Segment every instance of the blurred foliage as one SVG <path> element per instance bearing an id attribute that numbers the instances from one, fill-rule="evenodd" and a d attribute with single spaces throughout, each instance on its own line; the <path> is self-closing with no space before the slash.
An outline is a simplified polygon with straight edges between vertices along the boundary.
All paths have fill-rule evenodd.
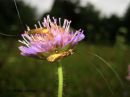
<path id="1" fill-rule="evenodd" d="M 0 0 L 0 32 L 3 33 L 3 32 L 9 34 L 15 34 L 22 33 L 20 32 L 25 30 L 25 25 L 30 25 L 34 24 L 35 18 L 34 20 L 35 14 L 35 9 L 31 8 L 27 5 L 26 5 L 20 0 L 17 1 L 17 7 L 20 14 L 20 19 L 18 16 L 17 10 L 15 6 L 15 4 L 13 0 Z"/>
<path id="2" fill-rule="evenodd" d="M 43 15 L 44 16 L 48 14 L 50 14 L 52 16 L 64 18 L 66 18 L 73 21 L 72 23 L 72 27 L 76 29 L 81 28 L 83 29 L 85 34 L 86 34 L 86 39 L 88 42 L 95 43 L 115 44 L 117 36 L 120 35 L 121 35 L 126 38 L 126 43 L 130 43 L 130 37 L 129 39 L 130 30 L 129 32 L 130 26 L 129 28 L 130 18 L 130 9 L 129 7 L 127 11 L 126 9 L 126 14 L 122 17 L 117 17 L 119 16 L 115 15 L 114 14 L 109 17 L 103 17 L 100 15 L 100 11 L 95 9 L 94 5 L 90 4 L 92 3 L 87 3 L 86 6 L 83 7 L 78 4 L 80 4 L 80 0 L 75 0 L 75 3 L 74 0 L 55 0 L 54 4 L 51 11 Z M 128 32 L 124 33 L 120 30 L 118 30 L 122 28 L 122 27 L 126 29 L 126 32 L 128 29 Z"/>
<path id="3" fill-rule="evenodd" d="M 90 3 L 83 7 L 79 5 L 81 1 L 77 0 L 55 0 L 54 4 L 50 12 L 43 15 L 44 16 L 48 14 L 52 16 L 58 17 L 65 18 L 72 20 L 72 28 L 77 29 L 83 28 L 86 38 L 82 44 L 78 45 L 77 49 L 75 52 L 75 54 L 63 60 L 64 74 L 64 97 L 125 97 L 130 97 L 129 87 L 130 83 L 126 80 L 127 72 L 127 65 L 129 64 L 130 56 L 130 46 L 124 43 L 130 44 L 130 26 L 129 28 L 130 22 L 130 4 L 123 17 L 119 17 L 115 15 L 111 15 L 110 17 L 100 17 L 100 11 L 95 9 L 94 5 Z M 18 43 L 13 37 L 4 39 L 3 36 L 0 36 L 0 45 L 1 43 L 0 50 L 0 97 L 57 97 L 57 72 L 56 74 L 57 67 L 56 63 L 51 64 L 44 61 L 26 57 L 20 56 L 18 49 Z M 35 13 L 35 9 L 30 7 L 22 2 L 23 1 L 18 0 L 17 3 L 18 8 L 22 22 L 20 23 L 14 2 L 11 0 L 0 0 L 0 33 L 13 34 L 19 34 L 25 30 L 25 24 L 32 26 L 34 25 L 36 15 Z M 110 67 L 102 60 L 99 57 L 103 58 L 109 62 Z M 121 80 L 117 77 L 114 72 L 118 73 Z M 107 44 L 111 44 L 114 46 L 105 45 Z M 100 56 L 96 58 L 96 54 Z M 103 45 L 96 45 L 98 44 L 105 44 Z M 43 18 L 41 16 L 41 21 Z M 86 41 L 88 42 L 86 46 Z"/>
<path id="4" fill-rule="evenodd" d="M 126 37 L 126 41 L 129 45 L 130 43 L 130 4 L 124 16 L 124 25 L 127 29 Z"/>
<path id="5" fill-rule="evenodd" d="M 89 3 L 86 4 L 86 6 L 80 6 L 80 0 L 55 0 L 51 10 L 43 15 L 44 16 L 46 16 L 48 14 L 57 18 L 59 17 L 64 18 L 68 18 L 66 19 L 72 20 L 72 26 L 74 29 L 78 29 L 82 28 L 83 29 L 86 36 L 86 41 L 91 43 L 106 44 L 115 44 L 117 36 L 120 35 L 121 35 L 126 38 L 124 39 L 126 40 L 125 43 L 130 44 L 130 37 L 129 39 L 130 33 L 130 26 L 129 28 L 130 22 L 130 8 L 129 6 L 127 10 L 123 17 L 119 17 L 116 15 L 114 15 L 114 14 L 109 17 L 105 17 L 101 16 L 100 11 L 95 8 L 93 4 Z M 0 15 L 0 23 L 1 21 L 0 28 L 0 32 L 10 34 L 18 34 L 25 30 L 25 25 L 28 25 L 32 27 L 36 21 L 36 14 L 35 9 L 30 7 L 22 2 L 21 0 L 17 0 L 17 5 L 19 13 L 20 13 L 21 21 L 19 20 L 17 10 L 15 4 L 12 0 L 4 1 L 6 0 L 1 0 L 0 3 L 1 4 L 0 9 L 1 14 Z M 122 28 L 125 29 L 125 34 L 122 29 L 121 31 Z M 41 20 L 43 20 L 43 17 L 41 17 Z"/>
<path id="6" fill-rule="evenodd" d="M 85 42 L 78 45 L 76 51 L 75 49 L 75 53 L 71 56 L 62 60 L 64 72 L 64 97 L 119 97 L 130 97 L 129 91 L 130 87 L 129 88 L 130 83 L 126 80 L 127 72 L 127 64 L 129 64 L 130 54 L 130 47 L 126 45 L 124 45 L 124 39 L 120 36 L 117 41 L 119 41 L 113 47 L 111 46 L 96 45 L 88 44 L 87 46 Z M 58 83 L 57 76 L 57 63 L 48 63 L 45 61 L 27 57 L 20 56 L 17 48 L 19 44 L 16 41 L 0 39 L 0 43 L 4 42 L 5 43 L 1 44 L 0 53 L 1 51 L 0 58 L 0 97 L 57 97 L 57 81 Z M 100 59 L 99 57 L 95 56 L 96 54 L 108 61 L 109 65 Z M 115 73 L 115 71 L 119 75 L 117 76 Z M 121 80 L 119 80 L 118 77 L 119 76 Z"/>

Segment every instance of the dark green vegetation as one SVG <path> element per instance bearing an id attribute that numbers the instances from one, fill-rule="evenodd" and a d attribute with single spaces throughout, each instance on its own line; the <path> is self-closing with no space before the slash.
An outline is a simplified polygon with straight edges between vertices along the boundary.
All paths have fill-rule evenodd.
<path id="1" fill-rule="evenodd" d="M 128 97 L 130 96 L 129 91 L 130 87 L 129 86 L 130 82 L 126 80 L 127 72 L 127 65 L 129 64 L 130 54 L 130 47 L 127 46 L 118 41 L 115 46 L 111 47 L 110 46 L 94 45 L 82 43 L 78 45 L 74 55 L 71 56 L 62 60 L 63 64 L 64 72 L 64 97 Z M 18 46 L 18 42 L 17 41 L 9 40 L 0 40 L 1 44 L 0 53 L 1 51 L 0 58 L 0 97 L 57 97 L 57 72 L 56 74 L 57 68 L 57 64 L 55 63 L 48 63 L 45 61 L 32 58 L 24 57 L 19 54 Z M 105 59 L 109 64 L 105 63 L 104 62 Z M 103 61 L 100 57 L 104 58 L 104 60 Z M 118 75 L 114 74 L 117 73 Z"/>
<path id="2" fill-rule="evenodd" d="M 86 36 L 86 38 L 85 40 L 91 43 L 96 44 L 110 44 L 114 45 L 116 41 L 117 36 L 120 35 L 125 38 L 125 43 L 130 44 L 130 26 L 129 28 L 130 22 L 130 6 L 128 7 L 124 16 L 120 17 L 114 14 L 109 17 L 104 17 L 100 15 L 100 11 L 95 8 L 91 3 L 86 4 L 85 8 L 79 5 L 80 0 L 55 0 L 53 5 L 51 11 L 44 14 L 43 16 L 45 16 L 49 14 L 58 18 L 60 17 L 64 19 L 65 18 L 73 21 L 71 26 L 75 29 L 83 29 Z M 30 8 L 29 6 L 24 4 L 22 1 L 18 0 L 17 1 L 17 8 L 18 8 L 21 20 L 18 17 L 17 11 L 14 4 L 13 0 L 7 0 L 9 1 L 1 0 L 0 3 L 1 4 L 0 9 L 1 14 L 0 17 L 0 32 L 3 32 L 7 34 L 18 34 L 24 31 L 26 27 L 25 26 L 25 25 L 29 25 L 32 28 L 34 28 L 34 24 L 37 23 L 36 20 L 36 12 L 34 8 Z M 42 21 L 43 19 L 43 17 L 42 17 L 38 19 Z"/>
<path id="3" fill-rule="evenodd" d="M 86 40 L 90 42 L 91 43 L 115 44 L 116 38 L 119 35 L 123 35 L 121 36 L 125 37 L 126 43 L 129 44 L 130 42 L 130 26 L 129 28 L 130 22 L 130 6 L 127 10 L 123 17 L 119 17 L 116 15 L 114 15 L 114 14 L 109 17 L 101 17 L 100 15 L 100 11 L 95 8 L 91 3 L 86 4 L 86 6 L 85 7 L 81 7 L 79 4 L 80 0 L 55 0 L 54 4 L 51 11 L 47 13 L 53 16 L 65 18 L 69 19 L 73 21 L 72 23 L 72 27 L 78 29 L 76 28 L 81 28 L 85 30 L 85 33 L 87 37 Z"/>
<path id="4" fill-rule="evenodd" d="M 15 34 L 13 35 L 19 34 L 25 30 L 25 25 L 30 25 L 30 26 L 34 24 L 35 18 L 34 19 L 35 15 L 35 9 L 31 8 L 27 5 L 26 5 L 20 0 L 18 0 L 17 4 L 19 12 L 20 15 L 18 17 L 17 11 L 15 6 L 15 2 L 14 4 L 13 0 L 1 0 L 0 3 L 0 33 L 4 32 L 4 34 Z"/>
<path id="5" fill-rule="evenodd" d="M 79 44 L 75 51 L 75 54 L 63 60 L 62 59 L 64 71 L 64 97 L 130 97 L 130 81 L 126 81 L 127 71 L 127 67 L 130 62 L 130 48 L 128 44 L 130 43 L 130 29 L 129 25 L 130 21 L 130 6 L 123 17 L 119 17 L 115 15 L 108 17 L 103 17 L 105 18 L 100 17 L 100 12 L 96 10 L 92 4 L 87 4 L 85 8 L 78 5 L 79 0 L 74 0 L 77 2 L 70 2 L 73 0 L 55 0 L 52 10 L 47 13 L 53 16 L 58 17 L 70 19 L 72 20 L 72 27 L 76 29 L 81 28 L 85 30 L 86 38 L 83 43 Z M 0 97 L 57 97 L 57 63 L 50 64 L 43 60 L 39 60 L 32 58 L 24 57 L 19 54 L 18 46 L 20 45 L 17 40 L 20 37 L 9 37 L 0 35 L 0 93 Z M 13 0 L 0 0 L 0 33 L 13 34 L 19 34 L 23 31 L 25 24 L 26 24 L 32 27 L 36 20 L 35 18 L 35 10 L 26 5 L 19 0 L 17 3 L 21 18 L 21 24 L 19 19 L 14 5 Z"/>

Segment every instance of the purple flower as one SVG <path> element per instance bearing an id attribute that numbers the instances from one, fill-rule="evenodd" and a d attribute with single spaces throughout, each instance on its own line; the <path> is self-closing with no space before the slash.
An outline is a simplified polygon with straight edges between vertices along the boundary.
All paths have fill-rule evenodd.
<path id="1" fill-rule="evenodd" d="M 63 25 L 61 25 L 61 20 L 59 17 L 58 22 L 56 18 L 51 19 L 49 18 L 51 17 L 47 16 L 42 23 L 38 22 L 39 24 L 39 29 L 36 24 L 35 27 L 35 29 L 31 29 L 31 31 L 29 27 L 27 27 L 27 31 L 24 31 L 26 32 L 22 34 L 23 40 L 20 40 L 18 41 L 25 45 L 19 47 L 20 51 L 21 51 L 21 55 L 26 56 L 30 56 L 37 57 L 41 59 L 46 59 L 50 62 L 53 62 L 59 60 L 64 57 L 71 55 L 73 53 L 73 49 L 77 43 L 83 39 L 85 37 L 82 30 L 79 30 L 75 32 L 71 32 L 70 29 L 70 23 L 72 22 L 65 19 L 64 20 Z"/>

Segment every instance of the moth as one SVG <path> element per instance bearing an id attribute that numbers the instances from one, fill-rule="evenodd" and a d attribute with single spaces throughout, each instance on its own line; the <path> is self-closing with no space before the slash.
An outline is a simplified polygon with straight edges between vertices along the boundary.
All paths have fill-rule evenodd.
<path id="1" fill-rule="evenodd" d="M 73 54 L 73 49 L 70 49 L 70 50 L 58 53 L 53 54 L 48 57 L 47 58 L 48 61 L 50 62 L 54 62 L 65 57 Z"/>

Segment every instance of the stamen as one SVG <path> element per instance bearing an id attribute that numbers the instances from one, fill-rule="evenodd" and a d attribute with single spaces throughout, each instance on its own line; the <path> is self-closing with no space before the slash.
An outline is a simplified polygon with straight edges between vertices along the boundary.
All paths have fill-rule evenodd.
<path id="1" fill-rule="evenodd" d="M 80 31 L 76 31 L 73 36 L 72 39 L 74 39 L 74 38 L 79 32 Z"/>
<path id="2" fill-rule="evenodd" d="M 26 34 L 28 34 L 28 32 L 26 31 L 23 32 Z"/>
<path id="3" fill-rule="evenodd" d="M 31 33 L 30 37 L 34 40 L 36 39 L 34 37 Z"/>
<path id="4" fill-rule="evenodd" d="M 21 43 L 24 44 L 28 47 L 29 47 L 29 43 L 28 45 L 25 41 L 17 40 Z"/>
<path id="5" fill-rule="evenodd" d="M 53 16 L 54 23 L 57 24 L 57 18 L 56 20 Z"/>
<path id="6" fill-rule="evenodd" d="M 63 25 L 63 27 L 64 29 L 66 25 L 66 21 L 67 21 L 65 18 Z"/>
<path id="7" fill-rule="evenodd" d="M 28 27 L 26 24 L 27 30 L 28 31 L 30 31 L 29 25 Z"/>
<path id="8" fill-rule="evenodd" d="M 29 41 L 26 39 L 24 35 L 22 35 L 23 38 L 26 43 L 29 44 Z"/>
<path id="9" fill-rule="evenodd" d="M 43 23 L 44 27 L 47 27 L 47 22 L 46 18 L 44 18 Z"/>
<path id="10" fill-rule="evenodd" d="M 83 30 L 81 29 L 78 30 L 79 32 Z"/>
<path id="11" fill-rule="evenodd" d="M 59 18 L 59 26 L 61 26 L 61 18 Z"/>
<path id="12" fill-rule="evenodd" d="M 30 42 L 32 39 L 29 34 L 24 34 L 24 38 L 25 36 Z"/>
<path id="13" fill-rule="evenodd" d="M 47 19 L 48 23 L 51 23 L 51 20 L 49 15 L 48 14 Z"/>
<path id="14" fill-rule="evenodd" d="M 46 28 L 50 29 L 49 20 L 45 18 L 44 17 L 44 22 L 43 23 L 44 27 L 48 27 Z M 48 16 L 48 18 L 49 18 L 49 17 Z"/>
<path id="15" fill-rule="evenodd" d="M 36 24 L 34 25 L 37 30 L 37 25 Z"/>
<path id="16" fill-rule="evenodd" d="M 53 23 L 52 22 L 49 15 L 47 17 L 47 22 L 50 30 L 50 26 L 51 27 L 55 24 Z"/>
<path id="17" fill-rule="evenodd" d="M 68 21 L 66 27 L 65 31 L 68 32 L 68 31 L 70 27 L 71 21 Z"/>
<path id="18" fill-rule="evenodd" d="M 42 28 L 40 21 L 38 21 L 39 27 Z"/>
<path id="19" fill-rule="evenodd" d="M 45 27 L 45 23 L 43 22 L 41 23 L 43 27 Z"/>

